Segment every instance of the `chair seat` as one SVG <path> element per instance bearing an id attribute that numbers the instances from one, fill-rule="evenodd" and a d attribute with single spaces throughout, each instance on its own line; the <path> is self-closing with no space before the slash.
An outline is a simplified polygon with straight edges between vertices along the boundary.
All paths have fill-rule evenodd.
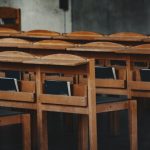
<path id="1" fill-rule="evenodd" d="M 118 102 L 123 101 L 128 99 L 127 96 L 116 96 L 102 95 L 97 95 L 96 98 L 96 103 L 98 104 L 105 103 L 114 102 Z"/>
<path id="2" fill-rule="evenodd" d="M 19 115 L 23 113 L 21 112 L 19 112 L 8 110 L 4 108 L 0 108 L 0 117 L 6 116 Z"/>

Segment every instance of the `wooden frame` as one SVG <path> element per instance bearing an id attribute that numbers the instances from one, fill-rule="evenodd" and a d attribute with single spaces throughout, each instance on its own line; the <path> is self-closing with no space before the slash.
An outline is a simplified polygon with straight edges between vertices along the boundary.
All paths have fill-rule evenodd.
<path id="1" fill-rule="evenodd" d="M 96 114 L 99 113 L 113 111 L 123 110 L 128 109 L 129 113 L 130 123 L 129 121 L 130 131 L 131 150 L 137 150 L 137 112 L 136 101 L 132 100 L 128 101 L 128 100 L 120 102 L 112 102 L 104 104 L 97 104 L 96 106 L 96 100 L 95 81 L 95 77 L 94 60 L 90 59 L 86 68 L 86 64 L 85 66 L 86 72 L 84 72 L 83 68 L 82 66 L 82 71 L 77 69 L 80 65 L 83 60 L 78 59 L 79 63 L 75 63 L 74 65 L 71 63 L 73 56 L 65 54 L 63 55 L 56 54 L 45 57 L 50 61 L 49 62 L 54 62 L 50 65 L 51 67 L 46 66 L 48 67 L 47 68 L 43 66 L 39 67 L 39 72 L 36 80 L 37 86 L 38 108 L 38 123 L 40 131 L 39 132 L 39 137 L 41 137 L 40 144 L 40 148 L 46 150 L 48 149 L 47 138 L 46 131 L 45 133 L 46 125 L 46 111 L 62 112 L 79 114 L 84 117 L 81 117 L 81 122 L 80 126 L 81 130 L 81 145 L 80 145 L 83 150 L 87 149 L 88 143 L 86 143 L 85 137 L 88 138 L 84 135 L 86 134 L 87 135 L 85 127 L 88 128 L 89 125 L 90 150 L 96 150 L 97 148 L 97 129 L 96 125 L 97 123 Z M 66 73 L 67 73 L 68 67 L 66 66 L 69 66 L 69 74 L 72 72 L 73 74 L 78 73 L 84 74 L 84 73 L 88 73 L 87 75 L 88 93 L 87 97 L 89 102 L 85 105 L 81 105 L 79 101 L 81 100 L 79 97 L 78 101 L 76 99 L 76 103 L 73 103 L 74 98 L 73 100 L 69 96 L 66 100 L 66 96 L 55 96 L 57 95 L 45 97 L 48 95 L 44 95 L 41 98 L 42 85 L 41 87 L 42 79 L 41 72 L 58 72 L 62 71 Z M 71 71 L 74 66 L 77 70 L 75 71 L 77 72 Z M 43 64 L 47 65 L 47 62 L 46 64 L 42 61 L 43 62 L 38 62 L 38 64 Z M 61 70 L 57 65 L 64 66 Z M 88 115 L 87 116 L 88 121 L 87 122 L 84 115 Z M 72 100 L 69 104 L 69 99 Z"/>
<path id="2" fill-rule="evenodd" d="M 90 119 L 89 119 L 90 137 L 90 144 L 91 150 L 96 150 L 97 148 L 97 138 L 96 133 L 97 135 L 96 126 L 96 100 L 94 100 L 95 94 L 94 90 L 95 90 L 94 82 L 92 82 L 94 77 L 94 72 L 87 68 L 91 64 L 90 69 L 94 64 L 94 60 L 89 60 L 89 64 L 87 60 L 77 56 L 64 54 L 58 55 L 60 54 L 54 54 L 56 55 L 51 55 L 46 57 L 46 59 L 53 62 L 50 66 L 52 67 L 46 66 L 40 66 L 38 75 L 36 79 L 38 85 L 36 91 L 37 91 L 38 105 L 38 123 L 40 131 L 39 132 L 39 137 L 41 137 L 40 144 L 40 149 L 44 150 L 48 149 L 47 145 L 46 134 L 46 122 L 45 111 L 49 111 L 64 112 L 81 114 L 88 115 Z M 64 73 L 75 74 L 75 73 L 79 74 L 83 74 L 83 72 L 89 72 L 88 83 L 89 84 L 88 89 L 88 98 L 85 99 L 87 103 L 83 104 L 85 105 L 81 105 L 82 101 L 81 96 L 78 97 L 70 96 L 66 99 L 66 96 L 59 96 L 53 95 L 55 96 L 42 97 L 42 100 L 41 97 L 41 82 L 42 84 L 41 76 L 41 72 L 60 72 L 60 71 Z M 38 62 L 38 64 L 45 64 L 42 62 Z M 60 67 L 57 66 L 63 66 L 64 67 L 60 70 Z M 85 68 L 82 68 L 84 64 Z M 75 102 L 74 100 L 75 97 Z M 42 122 L 40 121 L 43 120 Z"/>
<path id="3" fill-rule="evenodd" d="M 5 27 L 14 29 L 20 31 L 21 29 L 21 13 L 20 9 L 13 8 L 9 7 L 0 7 L 0 18 L 5 19 L 12 19 L 15 21 L 13 23 L 9 24 L 0 25 L 0 27 Z"/>
<path id="4" fill-rule="evenodd" d="M 127 47 L 122 47 L 126 49 L 117 50 L 113 49 L 112 51 L 112 47 L 109 47 L 109 49 L 107 52 L 101 47 L 97 48 L 97 51 L 95 52 L 92 51 L 91 46 L 88 50 L 87 46 L 85 50 L 79 50 L 81 49 L 80 44 L 77 48 L 73 48 L 75 49 L 71 51 L 69 47 L 66 53 L 72 53 L 87 57 L 92 57 L 100 59 L 107 60 L 108 59 L 109 61 L 112 57 L 114 61 L 115 60 L 125 60 L 127 63 L 127 81 L 130 80 L 131 67 L 130 64 L 132 59 L 134 59 L 138 58 L 139 60 L 143 60 L 145 59 L 145 55 L 143 54 L 149 54 L 149 50 L 140 50 L 138 51 L 133 48 Z M 133 141 L 135 142 L 134 145 L 131 141 L 132 149 L 136 149 L 137 136 L 135 135 L 136 133 L 136 115 L 136 104 L 133 100 L 134 105 L 130 104 L 130 100 L 129 102 L 129 104 L 128 101 L 123 104 L 118 103 L 118 106 L 111 104 L 108 105 L 108 109 L 109 107 L 113 108 L 110 110 L 113 111 L 116 109 L 119 110 L 123 108 L 129 108 L 129 106 L 133 110 L 131 111 L 129 110 L 130 113 L 132 117 L 130 117 L 135 119 L 132 123 L 131 122 L 132 126 L 131 132 L 135 133 L 134 134 L 135 138 Z M 25 60 L 24 63 L 25 63 L 24 67 L 28 69 L 27 64 L 30 64 L 31 68 L 29 70 L 33 67 L 33 64 L 38 66 L 39 65 L 45 63 L 44 67 L 43 65 L 43 71 L 47 70 L 47 68 L 45 65 L 48 64 L 46 65 L 53 64 L 54 66 L 55 61 L 53 60 L 50 61 L 50 60 L 44 58 L 41 63 L 38 59 L 34 60 L 30 59 L 30 61 Z M 74 107 L 69 107 L 67 106 L 63 108 L 62 107 L 54 106 L 48 106 L 48 104 L 44 106 L 44 108 L 46 111 L 50 110 L 54 111 L 58 111 L 71 112 Z M 17 102 L 16 104 L 15 102 L 15 107 L 27 109 L 32 109 L 36 110 L 37 108 L 35 104 L 33 108 L 33 106 L 28 104 L 24 105 L 24 104 L 22 101 L 21 103 Z M 88 111 L 83 109 L 78 109 L 78 110 L 83 117 L 81 117 L 81 124 L 82 124 L 86 123 L 84 121 L 86 120 L 87 123 L 87 121 L 86 116 L 83 114 L 88 114 Z M 8 106 L 13 107 L 14 102 L 10 102 L 0 101 L 0 105 L 4 106 Z M 126 89 L 128 90 L 122 91 L 122 94 L 128 94 L 129 97 L 131 97 L 131 90 L 130 88 Z M 115 94 L 116 93 L 116 89 L 112 89 L 112 83 L 114 83 L 115 82 L 111 81 L 110 86 L 110 91 L 114 93 Z M 101 107 L 98 107 L 97 112 L 102 111 L 107 111 L 107 107 L 103 107 L 106 109 L 102 109 Z M 86 135 L 84 133 L 86 126 L 83 126 L 83 130 L 84 130 L 81 136 L 82 138 L 82 136 L 86 137 Z M 62 64 L 65 65 L 64 61 L 60 61 L 58 65 Z M 123 83 L 119 83 L 118 87 L 123 87 L 125 86 L 121 84 Z M 55 53 L 55 51 L 47 51 L 47 53 Z M 8 57 L 2 60 L 5 61 L 3 62 L 8 61 Z M 87 146 L 86 142 L 81 144 L 85 146 L 86 147 Z M 143 57 L 139 57 L 137 54 L 143 55 Z M 23 62 L 21 57 L 21 60 L 16 60 L 19 62 Z M 36 71 L 39 72 L 39 68 L 36 68 Z M 8 67 L 4 66 L 0 66 L 3 68 Z M 15 60 L 13 59 L 10 61 L 12 62 Z M 42 54 L 44 54 L 43 50 L 41 53 Z M 45 117 L 44 113 L 43 112 L 43 117 Z M 140 92 L 139 95 L 136 95 L 140 97 Z M 131 55 L 135 57 L 130 57 Z M 109 57 L 110 55 L 110 59 L 107 58 Z M 13 68 L 11 65 L 10 68 Z M 82 72 L 81 70 L 83 69 L 80 69 L 81 73 Z M 69 70 L 68 73 L 71 73 Z M 78 62 L 78 61 L 79 60 L 75 61 Z M 129 84 L 126 85 L 129 86 Z M 42 49 L 44 50 L 45 48 Z M 31 51 L 34 49 L 30 50 Z M 99 81 L 102 82 L 104 81 Z M 121 90 L 120 93 L 121 95 Z"/>
<path id="5" fill-rule="evenodd" d="M 12 125 L 17 124 L 21 124 L 22 126 L 23 143 L 23 150 L 31 150 L 31 134 L 30 119 L 30 115 L 28 114 L 23 114 L 19 113 L 21 114 L 8 115 L 4 116 L 0 116 L 0 126 Z"/>

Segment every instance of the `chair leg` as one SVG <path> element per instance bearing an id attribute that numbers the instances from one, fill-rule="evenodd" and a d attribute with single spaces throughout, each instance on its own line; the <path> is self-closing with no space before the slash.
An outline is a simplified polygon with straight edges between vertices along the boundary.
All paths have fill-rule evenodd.
<path id="1" fill-rule="evenodd" d="M 136 100 L 130 100 L 129 103 L 129 127 L 130 141 L 130 150 L 138 150 L 138 143 L 137 128 L 137 104 Z"/>
<path id="2" fill-rule="evenodd" d="M 31 134 L 30 119 L 30 115 L 28 114 L 24 114 L 21 116 L 22 120 L 22 124 L 23 138 L 23 150 L 31 150 Z"/>
<path id="3" fill-rule="evenodd" d="M 78 126 L 79 130 L 79 143 L 78 141 L 79 145 L 78 149 L 81 150 L 88 150 L 88 138 L 89 140 L 88 136 L 89 138 L 88 133 L 88 116 L 86 115 L 80 115 L 79 118 L 79 122 L 78 120 L 79 124 Z"/>
<path id="4" fill-rule="evenodd" d="M 90 150 L 97 150 L 97 118 L 96 113 L 92 115 L 89 113 L 89 134 L 90 146 Z"/>
<path id="5" fill-rule="evenodd" d="M 48 135 L 47 131 L 48 133 L 47 128 L 47 113 L 42 111 L 43 110 L 38 110 L 37 113 L 37 124 L 38 132 L 37 130 L 38 140 L 38 145 L 39 143 L 38 149 L 41 150 L 48 150 Z"/>
<path id="6" fill-rule="evenodd" d="M 32 145 L 31 143 L 32 150 L 37 150 L 38 149 L 37 146 L 38 148 L 37 143 L 37 115 L 35 110 L 34 112 L 30 112 L 31 116 L 31 141 Z"/>

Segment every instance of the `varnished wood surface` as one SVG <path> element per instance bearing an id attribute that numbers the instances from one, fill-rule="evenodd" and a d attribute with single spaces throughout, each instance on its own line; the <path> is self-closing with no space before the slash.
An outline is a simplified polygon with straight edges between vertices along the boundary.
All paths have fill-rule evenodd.
<path id="1" fill-rule="evenodd" d="M 95 32 L 85 31 L 76 31 L 74 32 L 63 34 L 64 37 L 70 39 L 74 40 L 78 39 L 79 40 L 83 39 L 88 40 L 97 40 L 105 36 L 103 35 Z"/>
<path id="2" fill-rule="evenodd" d="M 12 24 L 8 24 L 0 25 L 0 27 L 3 27 L 15 29 L 15 30 L 20 31 L 21 29 L 21 13 L 20 9 L 16 8 L 8 7 L 0 7 L 0 18 L 5 19 L 13 19 L 14 21 L 14 23 Z"/>
<path id="3" fill-rule="evenodd" d="M 18 32 L 14 30 L 15 31 L 13 31 L 9 29 L 3 28 L 5 29 L 0 29 L 0 37 L 14 37 L 30 39 L 35 39 L 33 40 L 42 39 L 46 39 L 63 40 L 67 40 L 76 42 L 77 40 L 80 44 L 80 42 L 89 41 L 89 42 L 96 41 L 103 41 L 120 42 L 129 42 L 128 44 L 132 44 L 131 42 L 136 42 L 134 43 L 143 42 L 149 42 L 150 40 L 149 36 L 138 33 L 131 32 L 127 32 L 115 33 L 110 35 L 106 35 L 99 33 L 88 31 L 79 31 L 68 33 L 62 34 L 54 31 L 46 30 L 38 30 L 24 31 Z"/>
<path id="4" fill-rule="evenodd" d="M 74 44 L 70 42 L 59 40 L 41 40 L 43 41 L 34 42 L 32 48 L 35 48 L 40 49 L 38 48 L 45 49 L 53 49 L 62 50 L 60 49 L 64 50 L 69 47 L 74 47 L 75 44 Z"/>
<path id="5" fill-rule="evenodd" d="M 82 58 L 82 57 L 69 54 L 52 54 L 54 55 L 49 55 L 39 58 L 41 59 L 37 59 L 27 60 L 23 62 L 25 63 L 36 64 L 40 64 L 53 65 L 68 66 L 75 66 L 87 63 L 89 61 L 86 59 Z"/>
<path id="6" fill-rule="evenodd" d="M 91 43 L 81 44 L 80 44 L 75 47 L 71 48 L 67 48 L 68 51 L 86 51 L 84 52 L 88 51 L 93 52 L 91 51 L 96 52 L 114 52 L 122 50 L 125 50 L 127 47 L 123 45 L 115 43 L 109 42 L 89 42 Z"/>
<path id="7" fill-rule="evenodd" d="M 0 61 L 5 62 L 3 58 L 7 59 L 7 62 L 11 62 L 15 64 L 19 59 L 19 57 L 21 61 L 17 63 L 30 64 L 35 64 L 36 66 L 36 93 L 37 95 L 30 105 L 30 99 L 26 103 L 25 99 L 28 100 L 28 99 L 27 95 L 24 95 L 23 100 L 17 98 L 23 97 L 13 94 L 13 96 L 9 95 L 8 92 L 4 93 L 0 99 L 4 101 L 5 94 L 8 94 L 7 96 L 11 96 L 9 101 L 7 98 L 8 102 L 2 103 L 2 101 L 0 101 L 0 105 L 1 104 L 14 107 L 18 107 L 22 108 L 23 107 L 28 109 L 32 109 L 34 103 L 38 112 L 37 111 L 38 116 L 39 136 L 41 138 L 40 143 L 39 143 L 42 150 L 43 150 L 43 147 L 47 148 L 47 146 L 43 144 L 45 140 L 44 136 L 42 136 L 44 131 L 43 128 L 43 111 L 69 112 L 72 113 L 85 114 L 89 116 L 90 145 L 90 149 L 92 150 L 96 150 L 97 148 L 97 138 L 96 134 L 97 134 L 96 128 L 97 130 L 96 121 L 97 121 L 96 117 L 96 113 L 100 113 L 103 110 L 108 111 L 106 112 L 117 110 L 121 110 L 128 109 L 130 105 L 126 105 L 124 102 L 116 104 L 115 107 L 113 104 L 105 105 L 100 109 L 101 104 L 100 104 L 96 106 L 96 97 L 95 80 L 95 70 L 94 65 L 95 67 L 94 59 L 88 60 L 79 56 L 77 56 L 69 54 L 56 54 L 38 57 L 35 56 L 31 54 L 23 52 L 11 51 L 5 51 L 0 53 Z M 45 65 L 56 65 L 56 66 L 60 65 L 73 66 L 84 64 L 89 64 L 88 69 L 85 67 L 83 71 L 88 71 L 89 75 L 88 76 L 88 103 L 87 103 L 86 99 L 79 97 L 73 97 L 72 101 L 70 103 L 70 108 L 68 102 L 71 98 L 71 97 L 67 98 L 62 96 L 59 102 L 58 101 L 59 97 L 57 96 L 53 96 L 53 97 L 45 95 L 41 95 L 41 73 L 43 66 L 38 65 L 40 64 Z M 111 88 L 107 90 L 106 94 L 108 93 L 110 94 L 113 90 L 114 94 L 128 94 L 126 89 L 120 90 L 116 89 L 112 90 Z M 136 150 L 135 148 L 137 144 L 135 140 L 132 138 L 130 139 L 134 142 L 132 146 L 131 144 L 132 150 Z M 131 123 L 132 124 L 131 129 L 136 126 L 134 118 L 132 118 Z M 101 87 L 101 93 L 105 92 L 107 88 L 103 89 Z M 20 101 L 15 103 L 14 102 L 10 103 L 11 99 L 15 101 Z M 132 132 L 129 134 L 136 135 L 136 133 L 134 130 L 134 133 Z M 133 109 L 132 112 L 135 116 L 135 109 Z M 47 66 L 46 66 L 45 70 L 51 69 Z M 110 45 L 116 47 L 121 45 Z M 122 88 L 123 85 L 118 86 Z M 19 65 L 15 66 L 19 68 Z M 53 66 L 53 67 L 55 71 L 55 66 Z M 65 67 L 61 69 L 67 69 Z M 69 72 L 71 70 L 65 70 Z M 8 56 L 10 55 L 11 59 Z M 19 94 L 21 94 L 20 91 Z M 73 73 L 75 72 L 70 72 Z M 77 98 L 78 100 L 75 99 Z M 74 107 L 71 106 L 73 105 Z"/>
<path id="8" fill-rule="evenodd" d="M 110 40 L 119 41 L 141 41 L 149 37 L 143 34 L 131 32 L 119 32 L 121 33 L 116 33 L 109 35 L 108 36 L 109 41 Z"/>
<path id="9" fill-rule="evenodd" d="M 143 45 L 133 46 L 125 50 L 124 50 L 118 52 L 117 50 L 117 53 L 131 54 L 142 54 L 140 55 L 148 54 L 149 56 L 150 52 L 150 44 L 141 44 Z"/>
<path id="10" fill-rule="evenodd" d="M 2 27 L 0 27 L 0 37 L 7 36 L 9 37 L 10 36 L 14 34 L 19 34 L 19 31 L 18 31 L 14 29 Z"/>
<path id="11" fill-rule="evenodd" d="M 19 34 L 15 34 L 12 36 L 17 37 L 22 37 L 37 38 L 52 38 L 54 36 L 58 36 L 61 34 L 59 33 L 54 31 L 44 30 L 30 30 L 32 31 L 20 32 Z"/>
<path id="12" fill-rule="evenodd" d="M 0 61 L 3 62 L 22 62 L 23 64 L 23 61 L 33 59 L 39 58 L 38 57 L 33 55 L 29 53 L 18 51 L 2 51 L 4 52 L 0 52 Z"/>
<path id="13" fill-rule="evenodd" d="M 17 47 L 15 48 L 19 47 L 22 48 L 20 47 L 25 48 L 30 48 L 32 46 L 32 42 L 31 42 L 27 40 L 15 38 L 3 38 L 1 39 L 0 40 L 0 47 Z"/>
<path id="14" fill-rule="evenodd" d="M 87 52 L 104 52 L 108 53 L 127 54 L 150 54 L 150 44 L 143 44 L 135 46 L 126 46 L 122 44 L 119 44 L 111 42 L 91 42 L 84 44 L 75 44 L 70 42 L 59 40 L 43 40 L 36 42 L 32 42 L 28 40 L 21 39 L 15 38 L 4 38 L 0 39 L 0 47 L 4 48 L 8 47 L 13 48 L 19 48 L 20 50 L 23 49 L 27 51 L 30 49 L 45 50 L 49 51 L 47 50 L 61 50 L 71 52 L 71 51 L 76 52 L 76 51 Z"/>

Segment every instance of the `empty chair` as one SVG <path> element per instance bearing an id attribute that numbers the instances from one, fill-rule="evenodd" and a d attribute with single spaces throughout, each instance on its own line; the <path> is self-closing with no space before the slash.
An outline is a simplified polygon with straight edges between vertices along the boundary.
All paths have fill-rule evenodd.
<path id="1" fill-rule="evenodd" d="M 36 78 L 37 87 L 36 92 L 37 90 L 38 106 L 38 125 L 40 141 L 40 145 L 39 145 L 42 150 L 48 150 L 47 131 L 47 121 L 46 116 L 47 112 L 62 112 L 76 114 L 80 115 L 80 143 L 79 147 L 84 150 L 88 150 L 88 138 L 89 140 L 90 150 L 97 150 L 97 119 L 96 114 L 104 112 L 123 110 L 127 109 L 129 112 L 129 124 L 130 132 L 131 150 L 137 150 L 137 123 L 136 104 L 136 100 L 128 100 L 127 97 L 120 98 L 122 97 L 111 97 L 105 100 L 105 98 L 101 99 L 101 97 L 96 97 L 96 88 L 100 82 L 96 79 L 95 83 L 95 64 L 94 59 L 86 59 L 78 56 L 66 54 L 56 54 L 52 55 L 49 55 L 40 59 L 33 64 L 40 64 Z M 78 80 L 78 78 L 68 85 L 66 82 L 62 84 L 67 88 L 64 88 L 66 92 L 62 92 L 59 88 L 56 94 L 54 83 L 51 85 L 52 82 L 50 81 L 43 82 L 43 73 L 57 73 L 70 74 L 81 77 L 80 76 L 84 75 L 84 78 L 81 79 L 82 81 Z M 71 97 L 67 90 L 70 85 L 72 86 Z M 57 85 L 61 83 L 55 81 Z M 46 86 L 49 89 L 45 90 Z M 86 82 L 82 82 L 84 79 Z M 112 90 L 114 94 L 116 92 Z"/>
<path id="2" fill-rule="evenodd" d="M 119 67 L 117 68 L 110 66 L 96 66 L 95 68 L 95 72 L 96 80 L 95 78 L 96 94 L 96 112 L 97 114 L 105 112 L 116 112 L 120 110 L 128 110 L 129 126 L 130 145 L 130 149 L 132 150 L 136 150 L 137 148 L 137 107 L 136 100 L 131 100 L 130 95 L 128 95 L 128 90 L 126 87 L 125 81 L 126 79 L 126 69 L 124 68 Z M 84 117 L 82 122 L 81 120 L 81 129 L 84 134 L 82 135 L 80 135 L 83 136 L 82 142 L 84 138 L 85 140 L 85 135 L 87 128 L 85 127 L 87 124 L 85 119 Z M 86 76 L 80 77 L 80 83 L 85 83 L 85 80 Z M 83 149 L 86 149 L 85 143 L 82 143 Z"/>

